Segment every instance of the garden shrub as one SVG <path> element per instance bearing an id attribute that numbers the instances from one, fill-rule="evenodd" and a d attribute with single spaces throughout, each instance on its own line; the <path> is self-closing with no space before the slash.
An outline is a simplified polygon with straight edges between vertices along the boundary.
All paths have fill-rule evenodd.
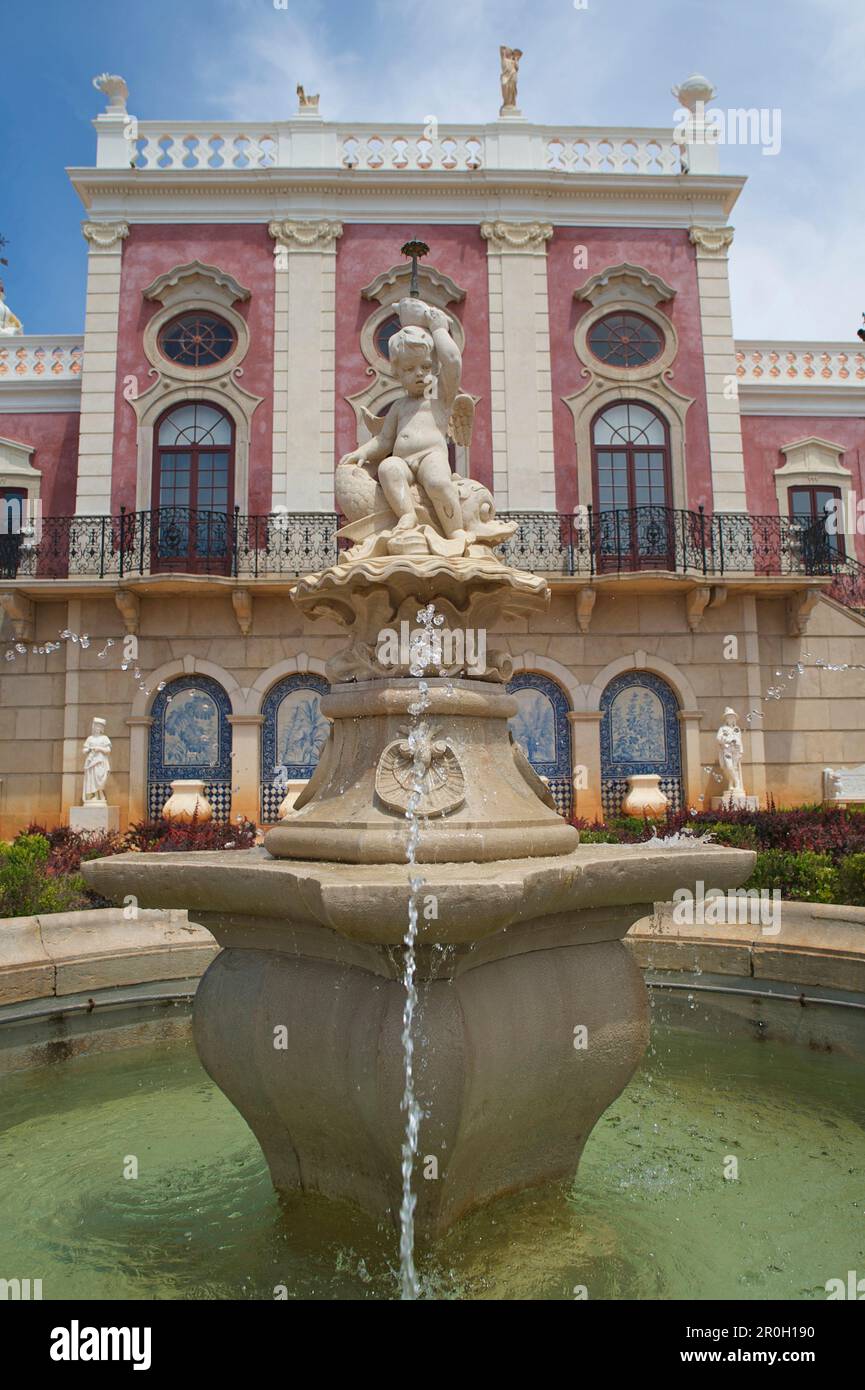
<path id="1" fill-rule="evenodd" d="M 67 874 L 57 877 L 51 875 L 49 865 L 51 847 L 48 838 L 40 834 L 25 833 L 17 837 L 15 841 L 0 843 L 0 917 L 13 917 L 76 910 L 87 906 L 89 901 L 83 879 L 77 874 Z"/>
<path id="2" fill-rule="evenodd" d="M 716 821 L 709 825 L 701 825 L 699 833 L 709 833 L 714 843 L 736 848 L 757 849 L 758 845 L 757 833 L 755 827 L 749 824 L 729 824 Z M 689 822 L 690 827 L 694 822 Z"/>
<path id="3" fill-rule="evenodd" d="M 783 898 L 792 900 L 829 903 L 838 901 L 839 885 L 839 873 L 829 854 L 810 851 L 787 851 L 776 848 L 758 852 L 754 871 L 744 888 L 780 890 Z"/>
<path id="4" fill-rule="evenodd" d="M 9 843 L 0 842 L 0 918 L 113 906 L 112 902 L 89 888 L 80 872 L 82 861 L 130 851 L 167 852 L 244 848 L 254 845 L 257 833 L 256 825 L 246 820 L 232 824 L 193 823 L 182 825 L 160 820 L 132 825 L 126 833 L 82 834 L 64 826 L 49 830 L 33 824 Z"/>
<path id="5" fill-rule="evenodd" d="M 838 901 L 845 904 L 865 906 L 865 854 L 861 852 L 843 857 L 838 867 Z"/>

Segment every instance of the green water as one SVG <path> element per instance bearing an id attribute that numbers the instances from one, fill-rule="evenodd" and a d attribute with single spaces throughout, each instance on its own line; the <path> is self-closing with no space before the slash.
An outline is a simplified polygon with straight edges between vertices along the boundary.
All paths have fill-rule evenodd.
<path id="1" fill-rule="evenodd" d="M 865 1092 L 862 1069 L 840 1056 L 814 1054 L 771 1043 L 736 1042 L 658 1028 L 642 1071 L 594 1130 L 571 1194 L 548 1188 L 494 1203 L 465 1220 L 432 1249 L 420 1252 L 419 1270 L 427 1298 L 571 1299 L 583 1285 L 590 1299 L 824 1299 L 826 1280 L 865 1269 Z M 264 1161 L 247 1126 L 202 1071 L 191 1044 L 176 1042 L 85 1058 L 7 1077 L 0 1086 L 0 1278 L 42 1278 L 44 1298 L 272 1298 L 278 1286 L 291 1298 L 393 1298 L 396 1293 L 396 1235 L 349 1210 L 312 1198 L 280 1203 L 271 1189 Z M 738 1159 L 738 1180 L 723 1176 L 728 1155 Z M 130 1156 L 138 1160 L 138 1178 L 124 1176 Z"/>

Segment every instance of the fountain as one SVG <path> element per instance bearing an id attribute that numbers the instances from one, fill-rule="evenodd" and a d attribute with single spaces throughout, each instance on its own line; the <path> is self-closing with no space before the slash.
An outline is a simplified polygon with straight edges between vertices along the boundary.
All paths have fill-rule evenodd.
<path id="1" fill-rule="evenodd" d="M 505 564 L 494 549 L 512 533 L 486 487 L 450 474 L 446 434 L 471 428 L 471 397 L 460 393 L 460 356 L 444 313 L 420 301 L 415 278 L 389 352 L 405 393 L 337 469 L 336 491 L 350 545 L 336 565 L 298 581 L 291 598 L 306 615 L 337 620 L 348 639 L 329 664 L 331 692 L 321 703 L 332 727 L 315 774 L 292 808 L 255 850 L 220 853 L 124 855 L 84 865 L 87 882 L 107 896 L 134 894 L 141 906 L 187 907 L 224 948 L 202 978 L 195 1002 L 194 1037 L 204 1067 L 248 1122 L 265 1154 L 275 1188 L 344 1199 L 403 1228 L 403 1293 L 412 1296 L 411 1229 L 435 1236 L 483 1201 L 574 1174 L 592 1127 L 633 1077 L 648 1041 L 647 990 L 622 937 L 652 906 L 703 879 L 724 890 L 746 880 L 753 854 L 704 844 L 578 845 L 578 832 L 560 817 L 545 786 L 508 734 L 510 659 L 485 641 L 511 617 L 541 612 L 550 598 L 545 580 Z"/>

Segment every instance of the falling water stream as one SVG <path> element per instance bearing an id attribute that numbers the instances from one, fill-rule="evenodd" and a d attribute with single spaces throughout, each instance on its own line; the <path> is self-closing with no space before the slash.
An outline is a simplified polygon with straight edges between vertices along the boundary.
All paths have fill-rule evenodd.
<path id="1" fill-rule="evenodd" d="M 407 1300 L 417 1299 L 420 1293 L 414 1261 L 414 1214 L 417 1200 L 412 1184 L 422 1112 L 415 1093 L 414 1070 L 414 1023 L 418 1000 L 416 973 L 416 947 L 419 894 L 426 881 L 417 870 L 417 854 L 421 832 L 420 804 L 424 794 L 432 732 L 423 717 L 431 703 L 428 684 L 423 677 L 432 665 L 440 670 L 440 657 L 435 629 L 445 621 L 430 604 L 416 614 L 422 630 L 412 635 L 409 656 L 409 674 L 418 680 L 418 698 L 407 707 L 412 721 L 408 736 L 408 746 L 412 756 L 411 789 L 405 813 L 409 828 L 406 859 L 409 869 L 408 923 L 404 938 L 403 983 L 405 990 L 402 1036 L 404 1063 L 404 1086 L 402 1105 L 406 1118 L 402 1155 L 402 1199 L 400 1211 L 400 1298 Z"/>

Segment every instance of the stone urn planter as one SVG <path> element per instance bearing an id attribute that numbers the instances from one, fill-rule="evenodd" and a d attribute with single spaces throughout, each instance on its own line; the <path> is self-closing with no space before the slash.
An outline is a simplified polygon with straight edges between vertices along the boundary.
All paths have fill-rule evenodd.
<path id="1" fill-rule="evenodd" d="M 163 807 L 161 815 L 164 819 L 183 824 L 189 823 L 195 818 L 199 824 L 210 821 L 213 815 L 212 808 L 206 797 L 204 781 L 194 779 L 178 779 L 171 782 L 171 795 Z"/>
<path id="2" fill-rule="evenodd" d="M 660 788 L 660 776 L 656 774 L 635 774 L 628 778 L 629 790 L 622 803 L 622 812 L 626 815 L 654 818 L 664 817 L 668 807 L 668 799 Z"/>

